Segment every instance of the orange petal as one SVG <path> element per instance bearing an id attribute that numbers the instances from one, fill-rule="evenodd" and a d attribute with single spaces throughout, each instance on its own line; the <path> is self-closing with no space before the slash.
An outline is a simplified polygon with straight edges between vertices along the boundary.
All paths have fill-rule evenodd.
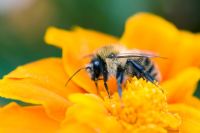
<path id="1" fill-rule="evenodd" d="M 23 66 L 18 67 L 17 69 L 8 74 L 9 75 L 4 76 L 4 79 L 19 79 L 17 80 L 29 79 L 36 81 L 50 91 L 51 91 L 65 98 L 67 98 L 69 94 L 79 92 L 85 92 L 77 86 L 77 85 L 72 82 L 69 83 L 66 89 L 65 84 L 66 82 L 69 78 L 69 76 L 65 73 L 62 61 L 60 58 L 47 58 L 45 59 L 44 59 L 27 64 Z"/>
<path id="2" fill-rule="evenodd" d="M 166 89 L 168 101 L 170 103 L 182 102 L 186 101 L 191 98 L 197 87 L 197 84 L 200 79 L 200 69 L 195 67 L 193 68 L 189 68 L 185 70 L 179 74 L 175 77 L 174 77 L 169 80 L 164 82 L 162 85 L 163 88 Z"/>
<path id="3" fill-rule="evenodd" d="M 76 122 L 77 123 L 67 123 L 65 126 L 61 127 L 60 131 L 59 129 L 59 133 L 74 133 L 72 132 L 79 133 L 97 133 L 97 131 L 91 127 L 86 124 L 84 124 Z"/>
<path id="4" fill-rule="evenodd" d="M 75 71 L 89 63 L 90 59 L 86 58 L 82 58 L 85 56 L 89 54 L 93 54 L 93 53 L 96 49 L 105 45 L 114 44 L 112 43 L 117 43 L 117 39 L 111 36 L 90 30 L 86 30 L 81 28 L 76 28 L 72 31 L 65 31 L 60 29 L 54 28 L 52 28 L 52 27 L 48 29 L 46 34 L 45 39 L 48 44 L 52 44 L 63 48 L 63 57 L 64 67 L 67 73 L 67 74 L 72 75 Z M 88 75 L 85 71 L 78 73 L 77 76 L 72 79 L 75 83 L 79 85 L 83 88 L 90 92 L 96 93 L 95 87 L 93 82 L 90 79 Z M 113 83 L 110 83 L 109 87 L 110 86 L 112 87 Z"/>
<path id="5" fill-rule="evenodd" d="M 171 68 L 172 68 L 170 72 L 170 77 L 177 74 L 178 73 L 184 69 L 188 67 L 194 66 L 199 67 L 200 67 L 200 60 L 199 62 L 200 56 L 200 36 L 197 34 L 193 34 L 189 32 L 183 31 L 181 32 L 180 33 L 180 44 L 178 49 L 177 50 L 177 56 L 175 58 L 175 62 Z"/>
<path id="6" fill-rule="evenodd" d="M 200 110 L 200 99 L 198 97 L 193 96 L 186 98 L 184 101 L 184 103 L 191 106 L 196 108 Z"/>
<path id="7" fill-rule="evenodd" d="M 48 90 L 44 87 L 43 87 L 39 84 L 33 82 L 33 81 L 29 79 L 25 79 L 23 80 L 1 80 L 0 83 L 0 96 L 7 98 L 15 99 L 30 103 L 37 104 L 41 104 L 45 107 L 48 114 L 52 117 L 57 120 L 62 120 L 64 117 L 64 113 L 69 104 L 69 103 L 67 100 L 60 96 Z"/>
<path id="8" fill-rule="evenodd" d="M 48 44 L 50 44 L 61 48 L 66 47 L 70 48 L 70 50 L 74 51 L 76 56 L 81 54 L 83 54 L 79 52 L 85 52 L 85 54 L 90 54 L 94 50 L 104 45 L 115 43 L 117 42 L 117 39 L 115 37 L 101 33 L 96 31 L 84 29 L 79 27 L 74 28 L 72 31 L 65 30 L 53 27 L 49 27 L 45 35 L 45 42 Z M 83 45 L 85 46 L 82 46 Z"/>
<path id="9" fill-rule="evenodd" d="M 186 105 L 182 104 L 173 104 L 175 105 L 170 105 L 169 107 L 169 111 L 172 112 L 178 113 L 181 117 L 182 119 L 182 123 L 180 128 L 180 132 L 183 133 L 199 133 L 200 131 L 200 111 L 196 109 Z"/>
<path id="10" fill-rule="evenodd" d="M 46 32 L 45 35 L 45 37 L 44 38 L 46 43 L 62 48 L 64 46 L 71 43 L 69 42 L 73 40 L 70 39 L 74 38 L 74 34 L 71 34 L 73 33 L 65 30 L 64 30 L 53 27 L 49 27 Z"/>
<path id="11" fill-rule="evenodd" d="M 42 106 L 33 106 L 21 107 L 15 103 L 11 103 L 2 108 L 0 108 L 0 120 L 1 118 L 0 125 L 0 132 L 3 133 L 46 133 L 54 133 L 58 130 L 59 126 L 59 123 L 56 121 L 48 117 L 44 110 Z"/>
<path id="12" fill-rule="evenodd" d="M 70 96 L 70 100 L 75 103 L 75 104 L 68 108 L 65 121 L 64 121 L 62 126 L 67 126 L 70 124 L 82 123 L 91 128 L 94 129 L 99 132 L 122 132 L 122 128 L 120 124 L 118 122 L 115 117 L 110 116 L 109 111 L 108 113 L 106 109 L 102 100 L 103 99 L 101 99 L 95 95 L 91 94 L 83 95 L 85 94 L 73 94 Z"/>
<path id="13" fill-rule="evenodd" d="M 62 64 L 60 59 L 54 58 L 48 58 L 50 59 L 45 59 L 35 62 L 19 67 L 14 71 L 4 77 L 4 79 L 0 81 L 0 96 L 8 98 L 15 99 L 30 103 L 36 104 L 40 104 L 44 105 L 48 114 L 52 117 L 57 120 L 62 120 L 64 117 L 65 111 L 69 104 L 68 100 L 66 98 L 70 93 L 77 92 L 82 92 L 82 90 L 77 87 L 73 84 L 70 85 L 69 88 L 65 88 L 65 83 L 68 77 L 65 75 Z"/>
<path id="14" fill-rule="evenodd" d="M 106 108 L 104 106 L 103 100 L 96 96 L 97 95 L 89 94 L 80 94 L 76 93 L 78 94 L 73 94 L 69 96 L 69 99 L 70 101 L 79 105 L 85 106 L 89 109 L 95 110 L 100 112 L 104 112 L 104 113 L 106 112 Z"/>
<path id="15" fill-rule="evenodd" d="M 166 79 L 167 75 L 170 70 L 169 66 L 173 63 L 173 60 L 176 53 L 177 48 L 178 36 L 178 31 L 174 25 L 170 23 L 158 16 L 152 14 L 146 13 L 140 13 L 136 15 L 133 15 L 135 16 L 129 18 L 127 22 L 126 21 L 125 31 L 120 41 L 121 43 L 126 45 L 129 48 L 135 49 L 148 50 L 159 54 L 160 56 L 169 58 L 168 59 L 168 60 L 157 59 L 156 61 L 158 64 L 161 70 L 164 79 Z"/>

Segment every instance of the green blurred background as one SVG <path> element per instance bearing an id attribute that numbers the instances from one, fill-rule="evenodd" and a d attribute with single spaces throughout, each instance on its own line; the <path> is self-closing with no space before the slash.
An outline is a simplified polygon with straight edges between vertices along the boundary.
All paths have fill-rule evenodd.
<path id="1" fill-rule="evenodd" d="M 0 77 L 6 74 L 17 66 L 38 59 L 51 56 L 61 56 L 61 51 L 58 49 L 51 46 L 45 45 L 43 37 L 47 27 L 51 25 L 62 28 L 69 28 L 77 25 L 88 28 L 100 31 L 117 36 L 120 36 L 124 27 L 124 23 L 127 18 L 135 13 L 143 11 L 150 12 L 160 15 L 172 22 L 179 28 L 189 30 L 193 32 L 200 32 L 200 0 L 0 0 L 0 71 Z M 0 99 L 1 105 L 9 101 Z M 200 96 L 200 91 L 198 91 L 194 94 Z"/>

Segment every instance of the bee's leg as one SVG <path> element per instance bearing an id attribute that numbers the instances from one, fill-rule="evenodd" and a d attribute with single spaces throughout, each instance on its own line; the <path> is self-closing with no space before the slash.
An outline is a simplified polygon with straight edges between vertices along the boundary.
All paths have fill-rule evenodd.
<path id="1" fill-rule="evenodd" d="M 145 72 L 145 70 L 143 66 L 137 62 L 133 60 L 129 60 L 131 59 L 127 60 L 126 66 L 127 65 L 132 65 L 132 67 L 134 67 L 134 68 L 137 72 L 137 74 L 138 72 L 140 76 L 153 83 L 155 79 L 150 75 L 149 74 Z"/>
<path id="2" fill-rule="evenodd" d="M 97 95 L 99 95 L 102 99 L 103 97 L 100 92 L 99 90 L 98 83 L 99 78 L 98 80 L 94 80 L 95 85 L 96 87 Z"/>
<path id="3" fill-rule="evenodd" d="M 104 86 L 109 97 L 110 99 L 110 92 L 108 88 L 107 82 L 108 78 L 108 73 L 106 69 L 104 69 L 102 70 L 103 76 Z"/>
<path id="4" fill-rule="evenodd" d="M 104 86 L 106 90 L 109 97 L 110 99 L 110 93 L 108 87 L 107 82 L 104 81 Z"/>
<path id="5" fill-rule="evenodd" d="M 103 76 L 104 87 L 105 87 L 107 94 L 108 92 L 108 96 L 110 99 L 110 92 L 108 88 L 107 82 L 108 78 L 108 71 L 105 64 L 104 63 L 101 67 L 101 72 Z"/>
<path id="6" fill-rule="evenodd" d="M 100 93 L 99 93 L 98 80 L 96 80 L 94 81 L 96 88 L 98 96 Z"/>
<path id="7" fill-rule="evenodd" d="M 121 97 L 122 95 L 122 87 L 121 86 L 123 81 L 124 75 L 124 70 L 120 68 L 118 68 L 117 71 L 116 77 L 117 81 L 118 91 L 119 96 Z"/>

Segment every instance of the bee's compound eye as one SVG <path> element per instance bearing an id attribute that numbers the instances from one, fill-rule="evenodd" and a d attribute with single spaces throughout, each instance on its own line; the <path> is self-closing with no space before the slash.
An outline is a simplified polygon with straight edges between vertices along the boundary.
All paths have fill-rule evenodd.
<path id="1" fill-rule="evenodd" d="M 97 66 L 99 66 L 100 62 L 99 64 L 99 61 L 94 61 L 94 65 Z"/>

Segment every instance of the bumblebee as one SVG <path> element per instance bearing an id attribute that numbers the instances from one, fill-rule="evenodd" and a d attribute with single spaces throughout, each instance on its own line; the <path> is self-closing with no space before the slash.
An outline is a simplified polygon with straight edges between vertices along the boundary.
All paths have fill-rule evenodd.
<path id="1" fill-rule="evenodd" d="M 153 83 L 156 81 L 159 82 L 160 78 L 160 73 L 158 69 L 151 59 L 151 58 L 155 57 L 159 57 L 159 56 L 153 53 L 137 50 L 128 50 L 125 48 L 119 45 L 108 45 L 110 46 L 105 46 L 98 49 L 97 50 L 94 54 L 88 55 L 91 59 L 90 63 L 85 67 L 80 69 L 76 72 L 72 76 L 68 81 L 82 69 L 86 69 L 89 74 L 91 78 L 94 82 L 96 86 L 96 87 L 98 91 L 98 82 L 99 80 L 103 80 L 105 88 L 110 98 L 110 94 L 107 82 L 110 76 L 112 76 L 116 77 L 118 90 L 118 93 L 121 98 L 122 94 L 122 85 L 126 77 L 131 77 L 135 76 L 138 78 L 142 78 Z"/>

